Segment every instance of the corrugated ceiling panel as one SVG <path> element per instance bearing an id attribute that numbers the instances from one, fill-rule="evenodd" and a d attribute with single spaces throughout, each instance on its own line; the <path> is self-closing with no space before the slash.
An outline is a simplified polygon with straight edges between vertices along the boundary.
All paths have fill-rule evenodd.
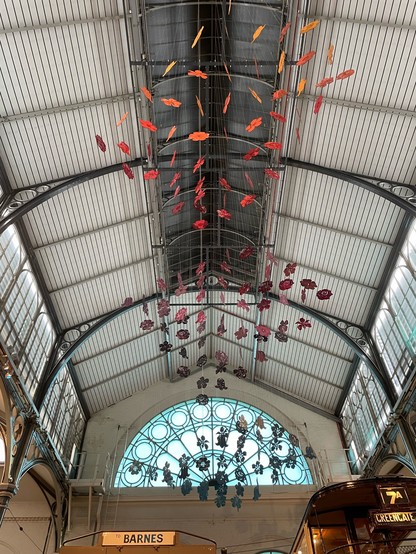
<path id="1" fill-rule="evenodd" d="M 357 237 L 306 223 L 298 220 L 281 217 L 277 240 L 278 248 L 275 254 L 282 259 L 296 261 L 303 269 L 302 275 L 298 274 L 302 279 L 309 271 L 327 274 L 346 281 L 350 281 L 363 286 L 372 288 L 377 287 L 392 247 L 377 242 L 364 240 Z M 320 281 L 318 285 L 322 288 L 330 288 Z"/>
<path id="2" fill-rule="evenodd" d="M 39 249 L 37 253 L 37 259 L 44 274 L 47 287 L 52 294 L 60 289 L 76 285 L 80 283 L 136 263 L 151 256 L 151 249 L 148 234 L 148 222 L 146 217 L 131 222 L 102 230 L 89 234 L 84 234 L 70 240 Z"/>
<path id="3" fill-rule="evenodd" d="M 348 345 L 330 329 L 300 310 L 291 307 L 277 302 L 272 302 L 270 310 L 262 312 L 261 323 L 267 325 L 275 332 L 281 321 L 288 321 L 288 341 L 300 341 L 305 344 L 309 345 L 315 349 L 321 350 L 344 360 L 353 360 L 353 353 Z M 312 327 L 299 331 L 296 326 L 296 322 L 302 317 L 306 319 L 311 319 Z M 265 350 L 268 354 L 268 343 L 266 343 Z M 278 343 L 275 348 L 279 348 L 279 345 L 285 343 Z M 268 340 L 273 342 L 274 338 Z"/>
<path id="4" fill-rule="evenodd" d="M 159 360 L 155 360 L 145 365 L 138 368 L 134 371 L 128 373 L 111 379 L 85 392 L 84 395 L 88 406 L 92 414 L 120 401 L 130 396 L 140 390 L 144 390 L 159 381 L 165 378 L 165 369 Z"/>
<path id="5" fill-rule="evenodd" d="M 81 389 L 87 389 L 114 378 L 120 375 L 136 371 L 137 368 L 148 363 L 153 359 L 159 359 L 161 365 L 166 369 L 167 368 L 165 356 L 159 352 L 159 344 L 160 340 L 159 331 L 157 330 L 142 335 L 134 340 L 116 347 L 107 350 L 101 354 L 91 358 L 86 361 L 74 364 L 80 383 Z"/>
<path id="6" fill-rule="evenodd" d="M 14 0 L 12 8 L 8 0 L 0 0 L 0 10 L 3 16 L 3 24 L 6 29 L 14 29 L 18 27 L 24 27 L 32 25 L 53 25 L 62 22 L 73 22 L 82 19 L 89 19 L 103 17 L 111 17 L 123 13 L 119 10 L 120 4 L 116 2 L 102 3 L 74 3 L 64 4 L 59 0 L 37 0 L 35 5 L 31 0 Z"/>
<path id="7" fill-rule="evenodd" d="M 380 196 L 345 181 L 317 173 L 288 166 L 286 170 L 287 174 L 281 211 L 283 215 L 328 227 L 354 235 L 388 244 L 393 244 L 400 226 L 403 210 Z"/>
<path id="8" fill-rule="evenodd" d="M 408 117 L 391 113 L 377 112 L 331 104 L 323 104 L 318 116 L 313 113 L 313 101 L 300 98 L 297 103 L 302 122 L 300 126 L 301 142 L 296 141 L 292 142 L 291 157 L 319 165 L 370 176 L 406 183 L 410 183 L 414 177 L 414 153 L 413 144 L 416 131 L 416 117 Z"/>
<path id="9" fill-rule="evenodd" d="M 98 276 L 92 280 L 63 289 L 51 295 L 54 302 L 59 319 L 63 328 L 67 328 L 86 320 L 92 319 L 121 305 L 127 296 L 138 298 L 149 296 L 154 292 L 154 278 L 152 261 L 148 260 L 119 270 L 104 276 Z"/>
<path id="10" fill-rule="evenodd" d="M 35 249 L 39 247 L 81 235 L 104 227 L 118 224 L 141 216 L 147 212 L 145 194 L 145 185 L 142 180 L 139 169 L 134 169 L 135 175 L 134 181 L 129 180 L 122 171 L 91 180 L 78 186 L 59 194 L 28 213 L 24 219 L 32 244 Z"/>
<path id="11" fill-rule="evenodd" d="M 119 101 L 113 103 L 81 108 L 73 111 L 67 111 L 3 123 L 0 154 L 3 159 L 12 187 L 19 188 L 69 176 L 113 164 L 128 161 L 127 156 L 116 146 L 121 140 L 131 145 L 132 157 L 141 157 L 136 147 L 140 143 L 136 139 L 136 128 L 129 117 L 121 126 L 116 127 L 116 123 L 122 114 L 133 109 L 130 101 Z M 107 151 L 103 154 L 96 144 L 95 135 L 100 134 L 107 145 Z"/>
<path id="12" fill-rule="evenodd" d="M 260 381 L 263 381 L 278 389 L 307 401 L 312 404 L 334 413 L 340 393 L 339 389 L 334 387 L 327 383 L 316 380 L 309 376 L 289 369 L 285 365 L 274 362 L 270 364 L 266 363 L 257 371 L 257 376 Z"/>
<path id="13" fill-rule="evenodd" d="M 124 20 L 109 20 L 82 23 L 8 33 L 3 40 L 3 57 L 8 63 L 2 63 L 6 94 L 2 96 L 4 103 L 4 114 L 8 116 L 42 110 L 52 107 L 66 106 L 124 94 L 129 91 L 129 77 L 123 57 L 123 48 Z"/>

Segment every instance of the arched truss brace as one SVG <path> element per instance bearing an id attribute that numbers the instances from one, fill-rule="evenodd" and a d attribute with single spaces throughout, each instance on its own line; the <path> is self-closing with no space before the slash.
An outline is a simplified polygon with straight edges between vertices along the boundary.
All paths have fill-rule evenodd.
<path id="1" fill-rule="evenodd" d="M 376 183 L 371 182 L 361 176 L 335 169 L 329 168 L 290 158 L 285 158 L 284 160 L 288 166 L 319 173 L 342 180 L 370 191 L 378 195 L 395 204 L 416 218 L 416 186 L 393 182 L 380 179 L 371 179 L 376 181 Z"/>
<path id="2" fill-rule="evenodd" d="M 160 296 L 156 294 L 137 301 L 126 307 L 122 307 L 107 313 L 100 317 L 80 324 L 73 328 L 65 330 L 57 339 L 58 346 L 54 351 L 61 352 L 61 356 L 53 358 L 45 371 L 45 378 L 39 386 L 34 399 L 35 406 L 40 409 L 49 389 L 53 384 L 59 373 L 83 344 L 97 332 L 118 317 L 139 306 L 156 300 Z M 384 390 L 392 407 L 396 400 L 396 395 L 390 382 L 383 372 L 366 352 L 367 345 L 367 332 L 359 326 L 338 318 L 335 322 L 325 315 L 313 309 L 289 300 L 289 306 L 295 309 L 303 311 L 329 329 L 342 339 L 369 368 Z M 64 339 L 65 334 L 72 330 L 76 331 L 78 335 L 77 339 L 70 343 Z M 275 301 L 279 300 L 278 296 L 273 293 L 268 296 Z M 355 332 L 353 334 L 355 338 L 349 333 L 352 328 Z"/>
<path id="3" fill-rule="evenodd" d="M 115 172 L 122 171 L 122 164 L 120 163 L 83 173 L 61 183 L 54 187 L 44 184 L 40 184 L 15 190 L 12 194 L 7 194 L 1 205 L 1 211 L 3 215 L 0 219 L 0 235 L 4 230 L 17 221 L 24 215 L 30 211 L 53 197 L 74 187 L 86 182 Z M 147 164 L 148 160 L 145 158 L 137 158 L 129 162 L 129 167 L 141 167 Z M 23 190 L 33 194 L 29 200 L 23 200 L 18 196 Z"/>

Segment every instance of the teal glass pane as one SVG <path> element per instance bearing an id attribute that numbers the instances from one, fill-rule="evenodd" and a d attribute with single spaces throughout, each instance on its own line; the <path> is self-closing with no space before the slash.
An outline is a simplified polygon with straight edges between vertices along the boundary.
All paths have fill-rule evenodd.
<path id="1" fill-rule="evenodd" d="M 218 483 L 233 485 L 240 483 L 244 485 L 266 485 L 311 484 L 312 480 L 310 471 L 297 439 L 266 413 L 243 402 L 232 399 L 210 398 L 207 405 L 200 405 L 194 400 L 186 401 L 166 409 L 146 424 L 133 439 L 120 462 L 114 483 L 115 487 L 181 486 L 186 478 L 195 486 L 205 481 L 214 486 Z"/>

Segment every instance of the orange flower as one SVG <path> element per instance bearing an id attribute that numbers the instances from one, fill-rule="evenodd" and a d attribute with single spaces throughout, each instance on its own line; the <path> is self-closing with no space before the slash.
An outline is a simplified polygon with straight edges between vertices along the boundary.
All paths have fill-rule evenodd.
<path id="1" fill-rule="evenodd" d="M 262 100 L 261 99 L 255 91 L 249 87 L 248 88 L 253 97 L 260 103 L 262 103 Z"/>
<path id="2" fill-rule="evenodd" d="M 198 96 L 196 94 L 196 99 L 197 105 L 199 109 L 200 113 L 203 118 L 204 114 L 204 113 L 202 105 L 200 100 Z"/>
<path id="3" fill-rule="evenodd" d="M 157 127 L 147 120 L 139 119 L 139 121 L 142 127 L 146 128 L 153 132 L 157 130 Z"/>
<path id="4" fill-rule="evenodd" d="M 251 43 L 253 43 L 260 35 L 264 29 L 265 27 L 265 25 L 261 25 L 257 27 L 257 28 L 253 34 L 253 35 Z"/>
<path id="5" fill-rule="evenodd" d="M 355 70 L 351 69 L 344 71 L 336 76 L 336 80 L 341 80 L 345 79 L 349 77 L 355 73 Z"/>
<path id="6" fill-rule="evenodd" d="M 204 79 L 207 79 L 208 75 L 198 69 L 199 70 L 189 70 L 188 73 L 189 76 L 193 76 Z"/>
<path id="7" fill-rule="evenodd" d="M 299 96 L 303 91 L 305 87 L 307 80 L 302 78 L 298 85 L 298 92 L 297 96 Z"/>
<path id="8" fill-rule="evenodd" d="M 327 56 L 328 64 L 331 65 L 333 64 L 333 58 L 334 46 L 332 43 L 328 49 L 327 54 Z"/>
<path id="9" fill-rule="evenodd" d="M 308 62 L 311 58 L 315 56 L 316 52 L 314 51 L 310 51 L 303 56 L 297 61 L 296 66 L 301 66 Z"/>
<path id="10" fill-rule="evenodd" d="M 325 77 L 327 78 L 323 78 L 322 80 L 315 84 L 315 87 L 322 88 L 334 82 L 334 78 L 330 77 Z"/>
<path id="11" fill-rule="evenodd" d="M 127 117 L 129 112 L 125 112 L 121 117 L 119 120 L 116 124 L 116 126 L 120 126 Z"/>
<path id="12" fill-rule="evenodd" d="M 229 93 L 226 98 L 224 104 L 223 110 L 223 114 L 225 114 L 228 108 L 230 102 L 231 94 L 232 93 Z"/>
<path id="13" fill-rule="evenodd" d="M 153 100 L 151 92 L 145 87 L 141 87 L 140 89 L 148 100 L 153 103 Z"/>
<path id="14" fill-rule="evenodd" d="M 198 42 L 201 36 L 204 29 L 204 26 L 202 26 L 199 30 L 191 46 L 192 50 Z"/>
<path id="15" fill-rule="evenodd" d="M 309 31 L 313 29 L 319 24 L 319 20 L 315 20 L 313 21 L 301 28 L 300 33 L 300 34 L 304 34 Z"/>
<path id="16" fill-rule="evenodd" d="M 209 133 L 203 132 L 197 131 L 199 132 L 196 132 L 189 134 L 189 139 L 193 141 L 202 141 L 206 140 L 209 136 Z"/>
<path id="17" fill-rule="evenodd" d="M 282 28 L 279 40 L 279 43 L 282 43 L 284 38 L 288 31 L 291 25 L 291 23 L 289 22 Z"/>
<path id="18" fill-rule="evenodd" d="M 253 119 L 250 123 L 246 128 L 247 132 L 251 132 L 256 128 L 262 124 L 262 117 L 258 117 L 260 118 Z"/>
<path id="19" fill-rule="evenodd" d="M 177 62 L 178 61 L 172 61 L 166 68 L 162 76 L 163 77 L 172 69 Z"/>
<path id="20" fill-rule="evenodd" d="M 288 93 L 283 89 L 281 89 L 274 92 L 272 98 L 274 100 L 278 100 L 284 97 Z"/>
<path id="21" fill-rule="evenodd" d="M 176 126 L 172 126 L 170 130 L 167 137 L 166 142 L 167 142 L 171 139 L 175 132 L 176 132 L 177 128 Z"/>
<path id="22" fill-rule="evenodd" d="M 269 168 L 266 168 L 264 171 L 264 173 L 270 177 L 270 178 L 278 180 L 280 178 L 279 173 Z"/>
<path id="23" fill-rule="evenodd" d="M 285 59 L 285 53 L 283 50 L 280 56 L 278 68 L 278 72 L 279 74 L 283 71 Z"/>
<path id="24" fill-rule="evenodd" d="M 176 108 L 180 107 L 182 103 L 181 102 L 177 100 L 172 98 L 166 99 L 167 98 L 162 98 L 161 101 L 167 106 L 175 107 Z"/>

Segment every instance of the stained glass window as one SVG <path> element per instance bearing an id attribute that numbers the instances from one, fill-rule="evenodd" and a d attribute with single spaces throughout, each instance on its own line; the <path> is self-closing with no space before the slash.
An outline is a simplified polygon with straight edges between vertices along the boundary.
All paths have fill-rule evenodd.
<path id="1" fill-rule="evenodd" d="M 230 485 L 270 485 L 307 484 L 312 483 L 311 473 L 296 436 L 290 433 L 266 413 L 243 402 L 232 399 L 210 398 L 207 405 L 200 405 L 194 400 L 186 401 L 165 410 L 145 424 L 129 445 L 120 463 L 114 482 L 115 487 L 132 487 L 183 486 L 185 481 L 191 486 L 203 483 L 207 486 Z"/>

